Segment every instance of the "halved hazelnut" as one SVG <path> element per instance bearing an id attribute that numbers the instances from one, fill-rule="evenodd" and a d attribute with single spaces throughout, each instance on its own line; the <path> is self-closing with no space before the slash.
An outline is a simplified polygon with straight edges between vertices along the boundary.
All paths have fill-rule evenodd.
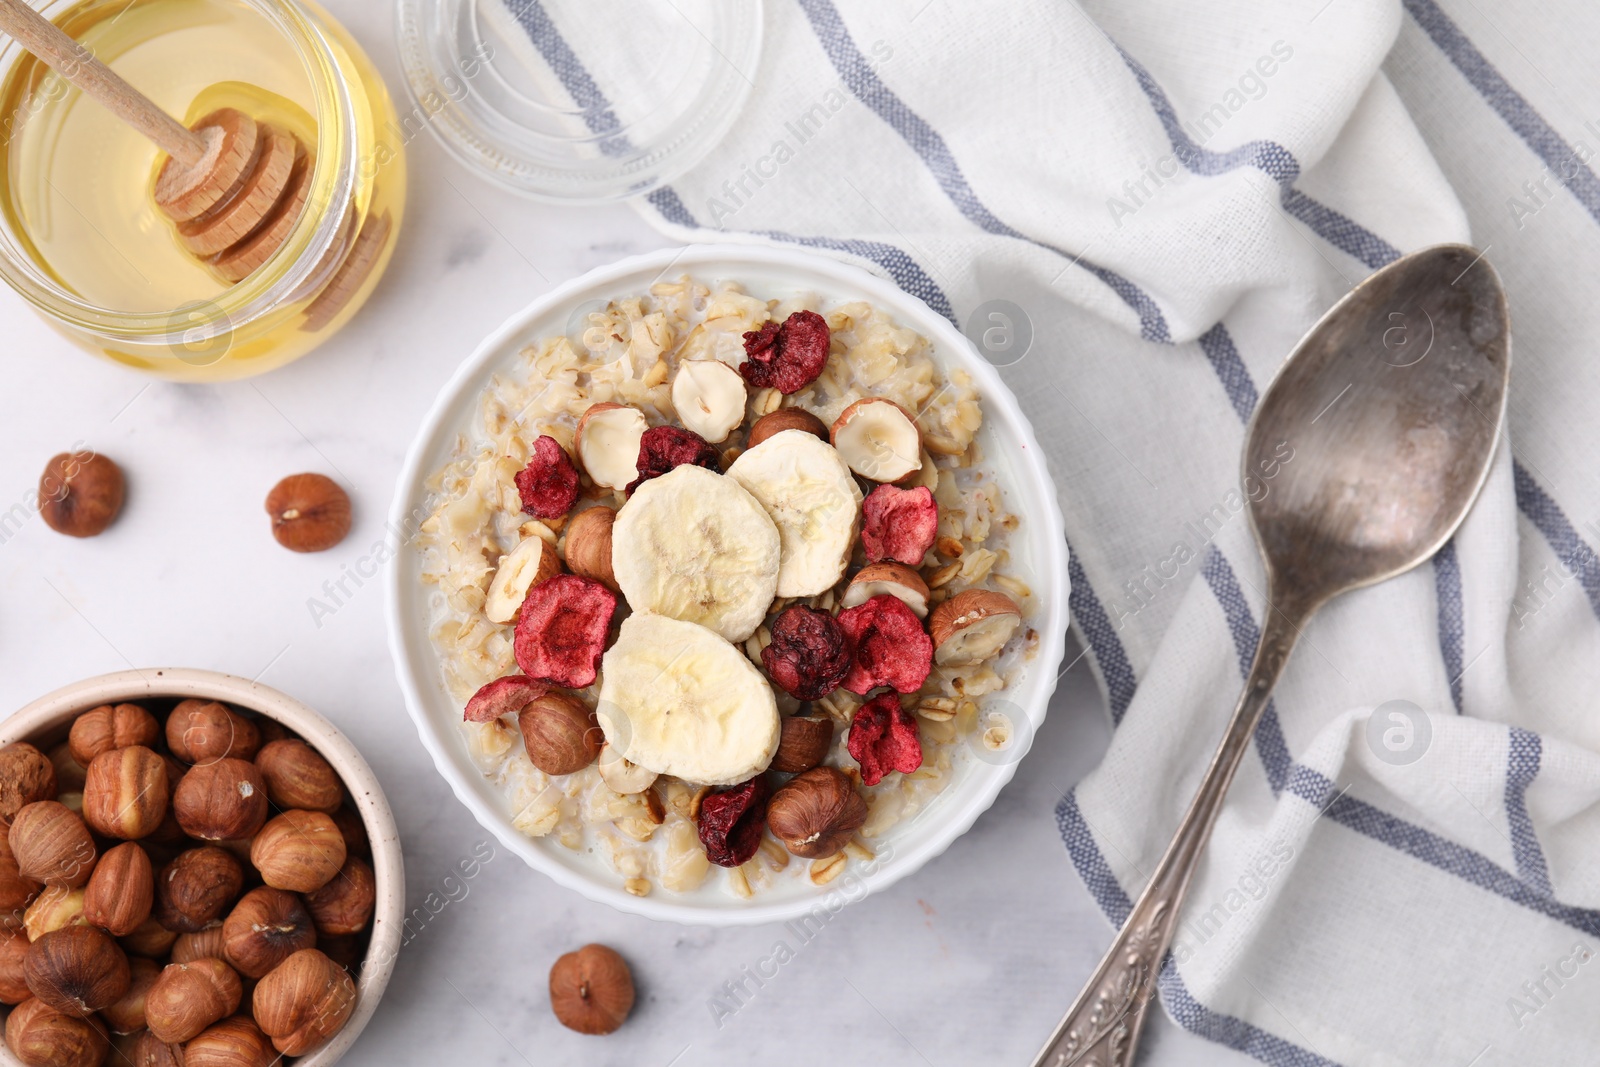
<path id="1" fill-rule="evenodd" d="M 608 742 L 602 746 L 598 758 L 598 770 L 603 781 L 616 793 L 626 795 L 639 793 L 649 788 L 658 777 L 658 773 L 631 762 L 624 757 Z"/>
<path id="2" fill-rule="evenodd" d="M 0 749 L 0 819 L 12 819 L 26 805 L 56 797 L 59 788 L 57 774 L 52 760 L 32 745 L 25 742 L 18 742 Z"/>
<path id="3" fill-rule="evenodd" d="M 828 427 L 812 413 L 799 407 L 786 407 L 770 412 L 756 420 L 751 426 L 746 444 L 747 449 L 753 448 L 769 438 L 785 430 L 796 429 L 812 434 L 825 442 L 830 440 Z"/>
<path id="4" fill-rule="evenodd" d="M 810 859 L 826 858 L 840 851 L 865 822 L 868 807 L 847 776 L 833 767 L 815 767 L 790 780 L 773 795 L 767 810 L 768 827 L 793 855 Z"/>
<path id="5" fill-rule="evenodd" d="M 922 444 L 920 432 L 912 415 L 893 401 L 880 397 L 864 397 L 845 408 L 831 428 L 831 442 L 851 469 L 858 475 L 876 482 L 893 483 L 913 475 L 921 469 Z"/>
<path id="6" fill-rule="evenodd" d="M 912 568 L 896 562 L 882 562 L 867 566 L 855 575 L 841 597 L 840 604 L 842 608 L 857 607 L 878 594 L 889 594 L 900 600 L 920 618 L 926 617 L 928 610 L 929 589 L 922 577 Z"/>
<path id="7" fill-rule="evenodd" d="M 517 717 L 529 759 L 539 770 L 551 775 L 571 774 L 589 765 L 598 756 L 604 739 L 593 710 L 576 697 L 561 692 L 551 692 L 525 706 Z"/>
<path id="8" fill-rule="evenodd" d="M 566 533 L 565 552 L 566 563 L 573 573 L 599 582 L 614 592 L 620 592 L 612 567 L 612 529 L 617 516 L 616 509 L 601 505 L 585 509 L 572 517 Z"/>
<path id="9" fill-rule="evenodd" d="M 1011 598 L 997 591 L 982 589 L 970 589 L 951 597 L 934 608 L 929 623 L 930 633 L 935 645 L 934 661 L 941 666 L 967 665 L 984 661 L 998 652 L 1015 632 L 1021 622 L 1021 611 Z"/>
<path id="10" fill-rule="evenodd" d="M 747 391 L 743 377 L 731 366 L 714 358 L 680 362 L 671 387 L 671 401 L 683 426 L 714 444 L 722 442 L 744 419 Z"/>
<path id="11" fill-rule="evenodd" d="M 648 427 L 644 413 L 637 408 L 606 402 L 591 405 L 579 420 L 575 436 L 578 457 L 584 469 L 595 484 L 614 490 L 622 490 L 638 476 L 637 466 L 642 437 Z"/>
<path id="12" fill-rule="evenodd" d="M 521 606 L 530 588 L 560 573 L 562 568 L 561 560 L 555 546 L 540 536 L 527 536 L 508 554 L 502 557 L 486 594 L 484 612 L 489 621 L 502 624 L 514 623 L 520 614 Z"/>
<path id="13" fill-rule="evenodd" d="M 803 773 L 819 765 L 826 756 L 833 739 L 833 722 L 825 715 L 797 716 L 786 717 L 782 722 L 778 748 L 769 769 L 786 773 Z"/>

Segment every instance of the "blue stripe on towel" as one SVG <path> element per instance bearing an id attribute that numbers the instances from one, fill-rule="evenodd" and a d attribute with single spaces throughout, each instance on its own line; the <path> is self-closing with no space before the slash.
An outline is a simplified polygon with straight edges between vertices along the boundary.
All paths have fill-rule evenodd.
<path id="1" fill-rule="evenodd" d="M 1108 691 L 1108 701 L 1114 725 L 1119 725 L 1133 697 L 1137 682 L 1125 650 L 1116 634 L 1116 630 L 1090 585 L 1080 559 L 1069 543 L 1069 612 L 1076 620 L 1093 653 Z"/>
<path id="2" fill-rule="evenodd" d="M 1202 574 L 1222 609 L 1233 639 L 1241 673 L 1248 676 L 1259 640 L 1259 630 L 1233 571 L 1225 556 L 1213 545 L 1207 551 L 1202 564 Z M 1254 740 L 1274 795 L 1282 790 L 1292 760 L 1273 701 L 1269 699 L 1255 732 Z"/>
<path id="3" fill-rule="evenodd" d="M 1526 805 L 1526 790 L 1539 773 L 1542 756 L 1542 741 L 1538 735 L 1519 727 L 1511 727 L 1509 733 L 1508 766 L 1505 801 L 1515 862 L 1519 876 L 1533 888 L 1550 897 L 1554 895 L 1545 858 Z"/>
<path id="4" fill-rule="evenodd" d="M 508 10 L 528 34 L 535 46 L 574 101 L 581 109 L 585 124 L 592 133 L 599 135 L 611 133 L 619 129 L 620 125 L 610 103 L 549 17 L 539 0 L 508 0 Z M 626 136 L 605 137 L 599 143 L 600 150 L 607 155 L 622 155 L 632 150 Z"/>
<path id="5" fill-rule="evenodd" d="M 1561 508 L 1538 483 L 1530 472 L 1519 462 L 1513 461 L 1513 478 L 1518 507 L 1547 540 L 1566 572 L 1577 577 L 1595 614 L 1600 617 L 1600 557 L 1579 535 Z"/>
<path id="6" fill-rule="evenodd" d="M 1439 642 L 1448 679 L 1453 704 L 1458 714 L 1463 713 L 1463 672 L 1464 611 L 1460 567 L 1453 536 L 1439 551 L 1433 559 L 1435 578 Z"/>
<path id="7" fill-rule="evenodd" d="M 1223 323 L 1219 322 L 1199 337 L 1198 341 L 1211 364 L 1241 422 L 1247 423 L 1258 400 L 1257 389 L 1229 333 Z"/>
<path id="8" fill-rule="evenodd" d="M 901 136 L 925 164 L 938 185 L 962 215 L 986 232 L 1027 242 L 1073 261 L 1091 272 L 1140 316 L 1142 337 L 1150 341 L 1171 342 L 1170 330 L 1156 302 L 1135 284 L 1113 271 L 1025 235 L 997 218 L 975 193 L 942 136 L 883 83 L 862 54 L 830 0 L 798 0 L 829 59 L 851 93 Z"/>

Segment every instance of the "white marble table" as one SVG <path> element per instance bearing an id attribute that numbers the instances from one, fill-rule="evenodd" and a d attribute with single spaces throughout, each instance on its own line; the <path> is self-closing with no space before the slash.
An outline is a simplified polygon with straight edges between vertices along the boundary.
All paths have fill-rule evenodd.
<path id="1" fill-rule="evenodd" d="M 370 581 L 332 616 L 316 620 L 306 605 L 377 542 L 406 443 L 440 385 L 483 335 L 538 294 L 590 268 L 669 243 L 625 207 L 557 210 L 505 195 L 461 169 L 426 137 L 413 142 L 410 214 L 393 267 L 364 314 L 329 346 L 295 366 L 254 381 L 204 388 L 155 382 L 78 352 L 45 327 L 10 290 L 0 290 L 0 333 L 6 338 L 5 383 L 0 389 L 0 514 L 35 484 L 47 458 L 82 441 L 122 463 L 129 477 L 128 507 L 114 529 L 94 541 L 58 537 L 35 517 L 0 546 L 0 709 L 11 709 L 74 679 L 133 666 L 198 666 L 259 678 L 316 706 L 349 733 L 384 782 L 404 839 L 409 904 L 453 897 L 403 952 L 383 1003 L 347 1064 L 623 1064 L 647 1066 L 772 1063 L 996 1064 L 1027 1062 L 1111 936 L 1070 865 L 1053 823 L 1057 797 L 1092 767 L 1108 739 L 1107 717 L 1084 664 L 1065 675 L 1045 727 L 999 802 L 948 853 L 890 891 L 847 908 L 804 945 L 779 926 L 719 931 L 630 918 L 561 889 L 500 849 L 462 896 L 443 880 L 486 835 L 437 776 L 403 708 L 385 641 L 382 590 Z M 584 1038 L 561 1029 L 549 1012 L 545 977 L 555 956 L 588 940 L 613 944 L 633 962 L 640 998 L 629 1024 L 609 1039 Z M 261 502 L 279 476 L 301 470 L 324 470 L 351 488 L 358 514 L 351 538 L 328 554 L 297 557 L 273 544 Z M 1252 1061 L 1185 1034 L 1161 1016 L 1147 1039 L 1149 1065 L 1243 1064 Z M 397 88 L 389 3 L 330 0 Z M 783 936 L 799 950 L 760 988 L 744 978 Z M 718 1024 L 710 1001 L 744 980 L 743 1006 Z"/>

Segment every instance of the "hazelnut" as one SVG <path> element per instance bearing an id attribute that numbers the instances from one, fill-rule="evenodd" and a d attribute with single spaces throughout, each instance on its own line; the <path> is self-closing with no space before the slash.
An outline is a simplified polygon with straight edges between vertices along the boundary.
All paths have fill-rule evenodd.
<path id="1" fill-rule="evenodd" d="M 101 1010 L 101 1017 L 109 1029 L 115 1034 L 132 1034 L 146 1027 L 146 995 L 162 972 L 161 964 L 147 958 L 133 958 L 129 960 L 130 982 L 127 992 L 119 999 Z"/>
<path id="2" fill-rule="evenodd" d="M 550 971 L 549 992 L 553 1012 L 564 1026 L 583 1034 L 596 1035 L 611 1033 L 621 1026 L 629 1014 L 634 1003 L 635 993 L 629 967 L 619 954 L 604 945 L 590 944 L 558 958 Z"/>
<path id="3" fill-rule="evenodd" d="M 112 460 L 96 453 L 69 453 L 54 456 L 47 464 L 39 483 L 39 504 L 41 517 L 56 532 L 79 538 L 93 537 L 101 533 L 115 520 L 124 502 L 125 483 L 122 471 Z"/>
<path id="4" fill-rule="evenodd" d="M 950 597 L 935 607 L 929 616 L 929 633 L 935 645 L 934 661 L 940 666 L 955 666 L 979 663 L 998 653 L 1021 624 L 1021 611 L 1013 600 L 1004 593 L 985 589 L 969 589 Z"/>
<path id="5" fill-rule="evenodd" d="M 911 609 L 918 618 L 927 617 L 930 592 L 924 579 L 912 568 L 894 561 L 885 561 L 867 565 L 853 577 L 839 601 L 841 608 L 851 608 L 865 603 L 875 595 L 886 594 L 894 596 Z"/>
<path id="6" fill-rule="evenodd" d="M 553 691 L 525 706 L 518 714 L 518 722 L 529 758 L 538 769 L 549 775 L 567 775 L 582 769 L 594 761 L 605 739 L 593 711 L 579 699 L 568 694 Z"/>
<path id="7" fill-rule="evenodd" d="M 290 810 L 268 821 L 251 843 L 250 860 L 268 886 L 295 892 L 310 893 L 321 888 L 338 874 L 347 857 L 343 836 L 329 815 L 321 812 Z"/>
<path id="8" fill-rule="evenodd" d="M 770 769 L 787 773 L 801 773 L 819 765 L 826 756 L 833 739 L 833 721 L 825 715 L 797 716 L 782 719 L 778 749 L 770 765 Z"/>
<path id="9" fill-rule="evenodd" d="M 236 1015 L 222 1021 L 204 1031 L 185 1045 L 179 1063 L 186 1067 L 268 1067 L 280 1059 L 262 1031 L 247 1015 Z"/>
<path id="10" fill-rule="evenodd" d="M 94 830 L 108 837 L 137 840 L 155 831 L 165 817 L 169 796 L 166 765 L 161 756 L 141 745 L 103 752 L 90 763 L 83 794 L 83 817 Z"/>
<path id="11" fill-rule="evenodd" d="M 98 1011 L 119 999 L 127 992 L 131 979 L 129 963 L 124 953 L 110 937 L 94 926 L 67 926 L 44 934 L 32 942 L 24 961 L 25 982 L 35 996 L 59 1011 L 82 1014 Z"/>
<path id="12" fill-rule="evenodd" d="M 155 915 L 164 926 L 181 933 L 197 933 L 220 918 L 238 896 L 243 886 L 244 874 L 239 862 L 232 854 L 218 847 L 202 847 L 186 850 L 164 867 L 156 881 L 157 905 Z"/>
<path id="13" fill-rule="evenodd" d="M 18 1004 L 32 996 L 25 982 L 24 962 L 30 945 L 29 939 L 23 932 L 14 930 L 0 931 L 0 1003 L 11 1005 Z"/>
<path id="14" fill-rule="evenodd" d="M 86 767 L 78 763 L 71 753 L 69 742 L 63 742 L 50 750 L 49 755 L 56 777 L 55 793 L 81 792 L 86 776 Z"/>
<path id="15" fill-rule="evenodd" d="M 298 739 L 272 741 L 263 746 L 255 759 L 255 764 L 264 779 L 270 803 L 284 809 L 316 810 L 332 813 L 342 803 L 342 786 L 340 778 L 328 762 L 306 743 Z"/>
<path id="16" fill-rule="evenodd" d="M 679 423 L 712 444 L 722 443 L 744 420 L 748 396 L 746 383 L 740 373 L 729 364 L 714 358 L 680 360 L 669 392 Z"/>
<path id="17" fill-rule="evenodd" d="M 622 490 L 639 475 L 637 467 L 643 436 L 648 426 L 644 413 L 638 409 L 610 402 L 600 402 L 590 406 L 580 418 L 575 433 L 575 449 L 579 462 L 593 483 L 609 489 Z"/>
<path id="18" fill-rule="evenodd" d="M 40 883 L 22 875 L 16 857 L 9 846 L 10 820 L 0 819 L 0 922 L 15 927 L 20 921 L 22 913 L 38 894 L 42 887 Z"/>
<path id="19" fill-rule="evenodd" d="M 109 1052 L 109 1039 L 97 1019 L 58 1011 L 35 997 L 17 1006 L 6 1020 L 5 1033 L 7 1047 L 27 1067 L 100 1067 Z"/>
<path id="20" fill-rule="evenodd" d="M 12 822 L 8 840 L 22 876 L 47 885 L 74 888 L 86 885 L 97 856 L 94 843 L 82 818 L 58 801 L 46 800 L 25 805 Z"/>
<path id="21" fill-rule="evenodd" d="M 205 957 L 187 963 L 171 964 L 164 968 L 146 995 L 145 1008 L 148 1029 L 162 1042 L 172 1043 L 188 1041 L 216 1022 L 234 1013 L 241 1003 L 242 987 L 238 974 L 221 959 Z"/>
<path id="22" fill-rule="evenodd" d="M 59 786 L 53 762 L 35 747 L 25 742 L 18 742 L 0 749 L 0 819 L 13 819 L 25 805 L 56 797 Z"/>
<path id="23" fill-rule="evenodd" d="M 165 730 L 168 748 L 178 759 L 191 764 L 209 763 L 224 757 L 253 761 L 260 747 L 260 734 L 254 723 L 217 702 L 188 699 L 177 705 L 167 719 Z"/>
<path id="24" fill-rule="evenodd" d="M 307 895 L 305 905 L 313 920 L 319 937 L 333 937 L 358 933 L 365 928 L 373 913 L 375 902 L 375 874 L 373 868 L 362 859 L 351 857 L 346 860 L 338 875 L 321 888 Z"/>
<path id="25" fill-rule="evenodd" d="M 162 1042 L 147 1030 L 139 1033 L 136 1037 L 129 1062 L 135 1067 L 185 1067 L 184 1053 L 182 1047 Z"/>
<path id="26" fill-rule="evenodd" d="M 883 397 L 867 396 L 847 406 L 831 426 L 831 442 L 852 471 L 864 478 L 877 482 L 897 482 L 915 475 L 921 469 L 922 439 L 915 417 L 895 402 Z"/>
<path id="27" fill-rule="evenodd" d="M 224 926 L 220 921 L 196 933 L 187 933 L 179 934 L 171 949 L 170 963 L 185 963 L 206 957 L 215 957 L 231 963 L 227 958 L 225 949 Z"/>
<path id="28" fill-rule="evenodd" d="M 174 793 L 173 806 L 178 823 L 187 834 L 198 839 L 212 841 L 235 840 L 253 837 L 265 822 L 268 812 L 268 800 L 263 779 L 253 764 L 234 758 L 222 758 L 211 762 L 198 764 L 186 774 Z"/>
<path id="29" fill-rule="evenodd" d="M 346 843 L 347 854 L 371 860 L 371 851 L 364 825 L 359 814 L 348 808 L 342 807 L 331 814 Z"/>
<path id="30" fill-rule="evenodd" d="M 293 893 L 269 887 L 260 887 L 244 895 L 223 923 L 223 957 L 248 978 L 261 978 L 295 953 L 314 946 L 317 942 L 313 921 L 299 897 Z"/>
<path id="31" fill-rule="evenodd" d="M 257 986 L 252 1001 L 255 1019 L 281 1053 L 291 1056 L 301 1055 L 333 1035 L 344 1026 L 355 1006 L 356 988 L 349 974 L 317 949 L 306 949 L 295 953 L 264 977 Z"/>
<path id="32" fill-rule="evenodd" d="M 500 558 L 496 571 L 486 591 L 483 610 L 486 618 L 499 624 L 515 624 L 520 618 L 522 605 L 530 589 L 561 573 L 562 569 L 561 559 L 553 543 L 536 534 L 529 534 L 509 553 Z"/>
<path id="33" fill-rule="evenodd" d="M 809 859 L 827 858 L 838 852 L 864 823 L 867 815 L 866 803 L 843 773 L 831 767 L 816 767 L 797 776 L 778 789 L 767 807 L 768 830 L 794 855 Z"/>
<path id="34" fill-rule="evenodd" d="M 825 442 L 829 440 L 828 427 L 818 418 L 810 412 L 798 407 L 788 407 L 775 410 L 757 419 L 751 426 L 746 445 L 747 449 L 755 447 L 767 439 L 783 431 L 795 429 L 812 434 Z"/>
<path id="35" fill-rule="evenodd" d="M 85 925 L 88 921 L 83 917 L 85 890 L 62 887 L 46 887 L 26 910 L 24 917 L 24 929 L 31 942 L 46 933 L 74 925 Z"/>
<path id="36" fill-rule="evenodd" d="M 612 568 L 612 530 L 617 514 L 615 509 L 600 504 L 580 511 L 571 519 L 566 533 L 565 556 L 567 567 L 574 573 L 601 583 L 614 592 L 621 593 Z"/>
<path id="37" fill-rule="evenodd" d="M 350 498 L 339 485 L 324 475 L 313 473 L 303 473 L 286 477 L 275 485 L 268 495 L 265 506 L 271 518 L 273 535 L 279 544 L 295 552 L 310 553 L 331 549 L 342 541 L 352 528 L 352 512 Z"/>
<path id="38" fill-rule="evenodd" d="M 620 795 L 629 795 L 643 792 L 656 782 L 658 773 L 628 760 L 609 743 L 602 745 L 597 765 L 600 776 L 607 786 Z"/>
<path id="39" fill-rule="evenodd" d="M 161 925 L 155 918 L 151 917 L 143 922 L 131 933 L 119 938 L 119 943 L 128 954 L 155 959 L 165 956 L 173 946 L 179 935 Z"/>
<path id="40" fill-rule="evenodd" d="M 86 768 L 96 756 L 111 750 L 133 746 L 153 747 L 161 733 L 160 726 L 149 712 L 139 705 L 124 703 L 99 706 L 78 716 L 71 726 L 68 741 L 69 750 L 74 761 Z"/>
<path id="41" fill-rule="evenodd" d="M 84 891 L 83 916 L 87 922 L 119 937 L 133 933 L 151 915 L 154 887 L 151 861 L 141 846 L 133 842 L 126 842 L 108 850 L 96 866 Z"/>

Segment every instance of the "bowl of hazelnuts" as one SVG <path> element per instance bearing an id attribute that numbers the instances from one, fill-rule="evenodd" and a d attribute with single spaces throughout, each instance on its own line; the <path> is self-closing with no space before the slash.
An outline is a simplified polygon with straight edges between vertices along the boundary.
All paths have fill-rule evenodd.
<path id="1" fill-rule="evenodd" d="M 231 676 L 192 669 L 120 672 L 78 683 L 35 701 L 0 724 L 0 1010 L 5 1012 L 0 1064 L 30 1067 L 99 1067 L 106 1062 L 151 1067 L 266 1067 L 288 1059 L 304 1067 L 324 1067 L 339 1059 L 363 1028 L 388 982 L 400 941 L 404 879 L 397 829 L 377 779 L 350 741 L 317 712 L 269 687 Z"/>

